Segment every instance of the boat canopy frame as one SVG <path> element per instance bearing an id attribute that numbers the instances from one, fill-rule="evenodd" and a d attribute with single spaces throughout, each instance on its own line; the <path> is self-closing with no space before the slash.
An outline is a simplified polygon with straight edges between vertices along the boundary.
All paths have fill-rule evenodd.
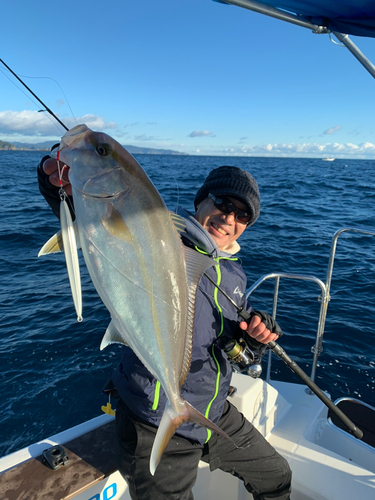
<path id="1" fill-rule="evenodd" d="M 361 51 L 354 43 L 347 34 L 336 31 L 329 30 L 326 26 L 315 24 L 301 16 L 265 4 L 254 0 L 213 0 L 219 3 L 228 4 L 243 8 L 287 22 L 309 29 L 311 29 L 314 34 L 333 34 L 352 54 L 370 74 L 375 79 L 375 66 Z"/>

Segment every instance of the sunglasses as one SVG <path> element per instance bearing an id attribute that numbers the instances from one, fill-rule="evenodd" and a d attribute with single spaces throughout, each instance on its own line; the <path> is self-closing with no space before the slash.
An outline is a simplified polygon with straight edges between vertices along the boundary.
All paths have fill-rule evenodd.
<path id="1" fill-rule="evenodd" d="M 251 221 L 252 215 L 246 212 L 241 210 L 234 205 L 228 198 L 222 197 L 217 197 L 209 192 L 208 197 L 212 199 L 215 207 L 222 212 L 228 215 L 233 213 L 236 221 L 242 224 L 248 225 Z"/>

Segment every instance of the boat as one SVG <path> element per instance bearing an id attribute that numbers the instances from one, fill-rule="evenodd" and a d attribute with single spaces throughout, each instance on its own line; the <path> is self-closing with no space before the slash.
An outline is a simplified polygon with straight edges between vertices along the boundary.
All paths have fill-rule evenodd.
<path id="1" fill-rule="evenodd" d="M 287 382 L 271 379 L 271 366 L 274 348 L 269 353 L 265 378 L 249 376 L 250 371 L 233 373 L 233 390 L 230 399 L 288 461 L 293 472 L 291 500 L 339 500 L 350 499 L 373 500 L 375 496 L 375 407 L 351 397 L 340 398 L 332 402 L 328 393 L 320 392 L 314 382 L 323 342 L 324 330 L 330 296 L 330 290 L 337 240 L 344 233 L 358 233 L 371 236 L 375 234 L 367 229 L 344 227 L 333 235 L 326 276 L 324 280 L 314 276 L 283 273 L 271 273 L 261 277 L 248 289 L 247 296 L 252 295 L 265 281 L 274 280 L 274 296 L 273 315 L 276 319 L 280 280 L 312 281 L 317 286 L 321 304 L 310 377 L 304 374 L 303 383 Z M 40 441 L 0 459 L 0 497 L 4 500 L 126 500 L 130 498 L 127 485 L 117 470 L 114 449 L 114 416 L 109 403 L 103 414 L 89 421 Z M 340 0 L 316 0 L 307 3 L 289 0 L 256 2 L 246 0 L 222 0 L 221 3 L 232 4 L 300 25 L 317 33 L 333 33 L 375 77 L 375 68 L 351 42 L 347 35 L 375 36 L 375 4 L 368 0 L 353 3 L 352 9 L 346 3 L 340 13 Z M 218 470 L 211 472 L 206 464 L 201 462 L 193 492 L 196 499 L 222 499 L 243 500 L 252 498 L 238 479 Z"/>
<path id="2" fill-rule="evenodd" d="M 322 158 L 322 161 L 326 161 L 331 162 L 335 160 L 335 158 L 325 157 L 327 158 Z"/>
<path id="3" fill-rule="evenodd" d="M 258 279 L 247 291 L 248 297 L 269 280 L 274 280 L 274 293 L 273 316 L 276 317 L 280 280 L 310 281 L 316 284 L 321 304 L 310 378 L 303 372 L 303 380 L 309 384 L 285 382 L 271 379 L 271 349 L 268 358 L 266 379 L 259 378 L 259 370 L 234 371 L 230 400 L 246 417 L 288 461 L 293 472 L 291 500 L 338 500 L 357 498 L 368 500 L 375 498 L 375 408 L 357 399 L 345 397 L 333 402 L 314 383 L 319 357 L 322 347 L 337 240 L 342 233 L 352 232 L 375 236 L 375 232 L 359 228 L 343 228 L 335 233 L 332 242 L 325 282 L 314 276 L 283 273 L 270 273 Z M 56 500 L 130 500 L 127 484 L 116 468 L 114 417 L 110 402 L 102 409 L 105 414 L 13 453 L 0 459 L 0 492 L 2 500 Z M 193 490 L 195 498 L 211 500 L 230 498 L 234 500 L 252 499 L 252 495 L 245 490 L 240 480 L 219 470 L 211 472 L 207 464 L 200 461 L 197 480 Z M 353 427 L 350 431 L 347 423 L 342 421 L 341 411 Z"/>

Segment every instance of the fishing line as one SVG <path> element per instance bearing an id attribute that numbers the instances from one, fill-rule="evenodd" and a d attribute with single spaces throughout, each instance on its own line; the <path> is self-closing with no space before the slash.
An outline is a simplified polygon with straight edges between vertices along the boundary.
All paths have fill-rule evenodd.
<path id="1" fill-rule="evenodd" d="M 179 185 L 177 179 L 174 174 L 175 173 L 171 172 L 172 177 L 175 183 L 177 190 L 177 201 L 175 207 L 176 205 L 176 209 L 179 205 L 180 193 L 179 189 Z"/>
<path id="2" fill-rule="evenodd" d="M 67 196 L 64 189 L 63 188 L 63 182 L 65 182 L 63 178 L 63 174 L 65 169 L 68 168 L 66 164 L 64 164 L 61 168 L 60 163 L 59 155 L 60 151 L 57 151 L 56 159 L 58 168 L 59 179 L 60 189 L 60 197 L 63 191 L 64 195 L 64 200 L 66 196 Z"/>
<path id="3" fill-rule="evenodd" d="M 71 107 L 68 99 L 63 89 L 57 80 L 47 76 L 43 76 L 43 77 L 23 75 L 19 74 L 18 76 L 23 78 L 36 79 L 48 79 L 53 81 L 59 88 L 65 99 L 67 105 L 70 111 L 70 112 L 76 123 L 78 126 L 78 122 L 75 116 Z M 20 87 L 8 77 L 4 70 L 0 68 L 0 70 L 7 79 L 19 90 L 28 98 L 34 103 L 35 107 L 39 108 L 39 107 L 36 102 L 32 99 L 31 100 L 29 95 L 25 93 L 21 87 Z M 50 116 L 47 115 L 51 122 L 55 124 L 56 125 L 54 121 L 52 121 Z M 39 112 L 43 111 L 47 111 L 45 110 L 39 110 Z M 11 71 L 7 70 L 5 70 L 9 72 Z"/>
<path id="4" fill-rule="evenodd" d="M 33 103 L 36 108 L 40 108 L 39 107 L 36 101 L 33 100 L 25 91 L 9 78 L 7 74 L 0 68 L 0 70 L 3 74 L 18 90 L 24 94 L 27 98 L 28 99 L 33 102 Z M 47 117 L 50 122 L 55 126 L 59 133 L 59 135 L 61 134 L 61 130 L 55 120 L 54 121 L 48 113 L 47 116 Z M 42 111 L 46 111 L 44 110 L 39 110 L 39 112 Z"/>
<path id="5" fill-rule="evenodd" d="M 46 76 L 40 77 L 36 76 L 18 75 L 19 77 L 33 79 L 48 79 L 53 81 L 59 88 L 65 99 L 67 105 L 77 125 L 78 125 L 78 122 L 73 112 L 67 97 L 61 86 L 58 82 L 58 81 L 54 79 L 51 77 Z"/>
<path id="6" fill-rule="evenodd" d="M 28 90 L 31 94 L 45 109 L 50 115 L 54 117 L 61 126 L 67 131 L 69 130 L 66 126 L 50 109 L 42 100 L 38 98 L 38 97 L 21 79 L 1 58 L 0 61 L 15 78 Z"/>

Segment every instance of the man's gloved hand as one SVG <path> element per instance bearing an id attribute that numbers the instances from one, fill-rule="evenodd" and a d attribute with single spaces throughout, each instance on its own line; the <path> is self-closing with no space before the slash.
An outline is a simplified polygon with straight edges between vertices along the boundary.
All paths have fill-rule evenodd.
<path id="1" fill-rule="evenodd" d="M 249 324 L 242 320 L 238 326 L 248 334 L 245 339 L 251 348 L 260 348 L 262 345 L 267 344 L 272 341 L 276 341 L 282 334 L 282 330 L 276 321 L 268 314 L 262 311 L 252 311 L 250 314 L 250 319 Z"/>
<path id="2" fill-rule="evenodd" d="M 42 159 L 37 168 L 38 182 L 40 191 L 43 196 L 52 209 L 53 212 L 59 219 L 60 215 L 60 203 L 61 201 L 59 192 L 60 190 L 60 182 L 57 161 L 49 156 L 42 157 Z M 63 187 L 70 200 L 69 207 L 73 219 L 76 218 L 72 209 L 73 205 L 72 192 L 71 186 L 68 179 L 68 168 L 65 168 L 63 172 L 62 181 Z"/>

